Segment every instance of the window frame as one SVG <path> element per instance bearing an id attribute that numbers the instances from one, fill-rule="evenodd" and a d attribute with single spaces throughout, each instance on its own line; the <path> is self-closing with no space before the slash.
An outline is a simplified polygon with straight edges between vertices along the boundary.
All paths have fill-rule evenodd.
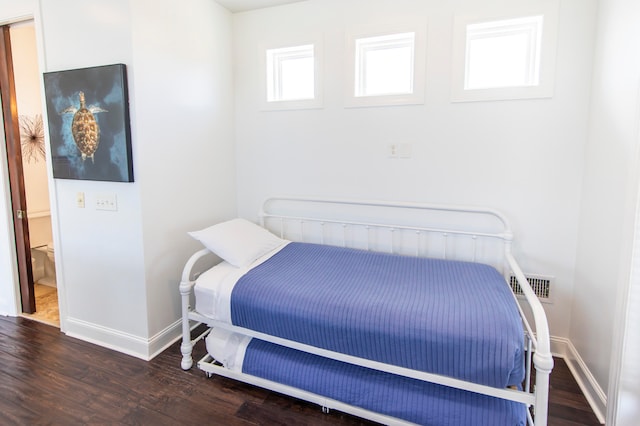
<path id="1" fill-rule="evenodd" d="M 522 10 L 507 16 L 456 16 L 454 20 L 454 43 L 452 71 L 452 83 L 451 98 L 452 102 L 463 102 L 524 99 L 547 98 L 553 97 L 554 93 L 555 68 L 557 44 L 558 2 L 546 2 L 536 9 Z M 468 51 L 467 40 L 467 26 L 488 23 L 501 23 L 536 17 L 542 15 L 542 23 L 541 34 L 538 35 L 539 43 L 537 55 L 539 56 L 537 84 L 483 88 L 466 88 L 468 67 L 467 58 Z"/>
<path id="2" fill-rule="evenodd" d="M 282 70 L 284 62 L 289 60 L 304 59 L 311 58 L 315 64 L 314 44 L 306 44 L 287 47 L 266 49 L 267 60 L 266 70 L 267 76 L 267 102 L 282 102 L 310 100 L 315 98 L 315 70 L 313 70 L 312 80 L 313 78 L 312 97 L 286 98 L 283 96 L 284 86 L 284 75 Z"/>
<path id="3" fill-rule="evenodd" d="M 322 82 L 323 78 L 322 74 L 323 66 L 323 45 L 321 39 L 317 38 L 312 40 L 302 40 L 298 41 L 264 44 L 259 47 L 260 55 L 260 76 L 261 95 L 262 99 L 261 103 L 263 111 L 284 110 L 323 108 L 323 103 Z M 295 53 L 296 48 L 306 47 L 304 46 L 312 46 L 313 54 L 313 81 L 313 98 L 299 99 L 269 100 L 271 90 L 270 86 L 277 86 L 278 84 L 270 78 L 268 54 L 269 50 L 290 50 Z M 283 57 L 288 56 L 284 53 Z"/>
<path id="4" fill-rule="evenodd" d="M 351 72 L 354 72 L 354 97 L 387 96 L 407 95 L 413 93 L 413 89 L 415 77 L 414 75 L 415 49 L 415 32 L 408 32 L 404 33 L 398 33 L 369 37 L 363 37 L 355 39 L 355 69 Z M 405 91 L 382 93 L 368 93 L 366 85 L 367 77 L 368 53 L 382 50 L 407 48 L 408 46 L 411 50 L 411 54 L 409 60 L 409 79 L 408 83 L 410 90 Z"/>
<path id="5" fill-rule="evenodd" d="M 528 87 L 540 85 L 540 66 L 542 42 L 542 34 L 544 26 L 544 15 L 535 15 L 532 16 L 506 20 L 483 22 L 466 25 L 465 56 L 465 73 L 464 90 L 472 90 L 495 89 L 510 87 Z M 471 41 L 510 36 L 515 35 L 527 35 L 527 49 L 525 54 L 527 61 L 525 73 L 526 75 L 524 84 L 508 84 L 496 86 L 474 87 L 470 87 L 470 71 L 473 65 L 470 63 L 471 55 Z M 470 27 L 480 27 L 476 29 Z"/>
<path id="6" fill-rule="evenodd" d="M 349 31 L 346 35 L 345 64 L 345 81 L 344 103 L 346 108 L 424 104 L 425 98 L 426 74 L 427 26 L 425 21 L 405 22 L 391 28 L 376 29 L 368 28 Z M 357 41 L 410 33 L 414 33 L 413 48 L 411 93 L 360 95 L 356 95 L 359 83 L 357 75 L 363 72 L 357 67 L 359 57 L 357 49 Z"/>

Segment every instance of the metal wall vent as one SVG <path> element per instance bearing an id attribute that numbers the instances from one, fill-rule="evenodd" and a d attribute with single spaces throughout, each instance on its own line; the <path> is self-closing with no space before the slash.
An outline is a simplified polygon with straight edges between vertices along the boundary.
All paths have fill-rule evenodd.
<path id="1" fill-rule="evenodd" d="M 542 302 L 551 303 L 551 284 L 554 278 L 537 275 L 527 275 L 525 276 L 534 292 L 540 300 Z M 510 285 L 514 294 L 521 297 L 523 294 L 522 290 L 515 276 L 511 274 L 510 279 Z"/>

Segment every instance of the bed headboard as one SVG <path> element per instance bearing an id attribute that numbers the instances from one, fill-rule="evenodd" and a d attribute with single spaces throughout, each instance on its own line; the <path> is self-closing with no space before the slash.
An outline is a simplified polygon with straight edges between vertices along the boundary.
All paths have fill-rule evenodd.
<path id="1" fill-rule="evenodd" d="M 491 264 L 507 276 L 510 272 L 504 256 L 505 250 L 511 250 L 512 234 L 508 221 L 500 212 L 485 208 L 377 201 L 284 197 L 278 197 L 265 200 L 260 213 L 261 225 L 278 235 L 289 240 L 311 242 L 399 254 L 470 261 Z"/>

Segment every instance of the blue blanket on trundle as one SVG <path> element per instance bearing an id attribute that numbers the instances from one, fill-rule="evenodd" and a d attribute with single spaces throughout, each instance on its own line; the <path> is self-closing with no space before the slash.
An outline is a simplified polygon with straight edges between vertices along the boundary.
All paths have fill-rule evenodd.
<path id="1" fill-rule="evenodd" d="M 491 266 L 475 263 L 403 256 L 305 243 L 290 243 L 268 260 L 245 274 L 234 287 L 231 298 L 231 315 L 233 324 L 264 333 L 342 353 L 500 388 L 521 385 L 524 375 L 524 334 L 516 302 L 502 275 Z M 319 357 L 253 339 L 249 346 L 243 369 L 250 374 L 287 384 L 354 405 L 423 424 L 451 425 L 466 424 L 515 425 L 524 424 L 526 417 L 523 405 L 396 376 Z M 473 420 L 469 421 L 469 407 L 473 407 Z M 497 419 L 489 413 L 501 413 Z"/>
<path id="2" fill-rule="evenodd" d="M 330 359 L 254 339 L 248 344 L 241 372 L 301 389 L 351 405 L 418 424 L 432 426 L 524 426 L 526 422 L 526 408 L 524 404 L 505 400 L 395 375 Z"/>

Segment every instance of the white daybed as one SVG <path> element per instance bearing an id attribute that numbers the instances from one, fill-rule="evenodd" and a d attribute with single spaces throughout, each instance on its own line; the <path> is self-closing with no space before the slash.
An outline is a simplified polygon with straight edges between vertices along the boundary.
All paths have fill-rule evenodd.
<path id="1" fill-rule="evenodd" d="M 512 232 L 504 215 L 490 209 L 404 203 L 288 198 L 273 198 L 266 201 L 260 214 L 260 224 L 272 232 L 265 235 L 243 220 L 230 221 L 192 234 L 208 247 L 195 253 L 185 265 L 180 286 L 183 314 L 182 369 L 192 368 L 192 346 L 204 338 L 209 352 L 197 365 L 209 375 L 218 374 L 316 403 L 326 410 L 335 409 L 386 424 L 470 424 L 479 424 L 547 425 L 549 375 L 553 367 L 545 312 L 512 254 Z M 209 330 L 192 340 L 191 331 L 195 322 L 209 325 Z M 508 283 L 515 276 L 523 296 L 517 300 Z M 248 249 L 242 246 L 256 232 L 258 242 Z M 225 260 L 217 266 L 213 251 Z M 531 383 L 531 366 L 536 369 L 535 383 Z"/>

